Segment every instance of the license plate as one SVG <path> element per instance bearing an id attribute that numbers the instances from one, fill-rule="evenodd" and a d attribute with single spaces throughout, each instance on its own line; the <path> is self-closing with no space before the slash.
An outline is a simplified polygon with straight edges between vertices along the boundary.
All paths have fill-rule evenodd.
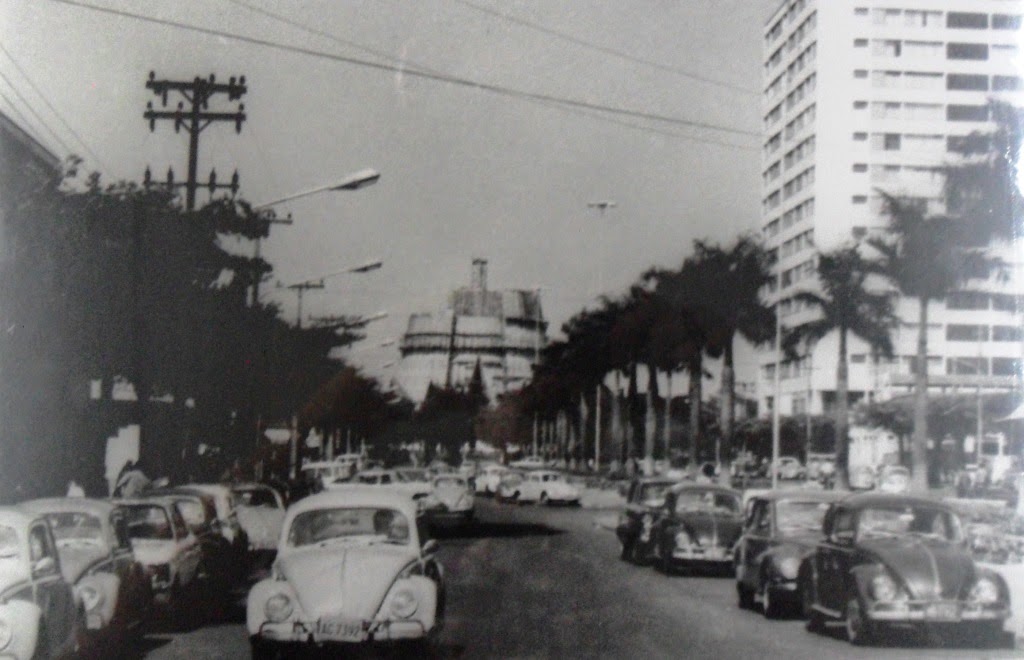
<path id="1" fill-rule="evenodd" d="M 927 618 L 931 620 L 940 621 L 955 621 L 959 619 L 959 609 L 957 603 L 936 603 L 928 606 L 927 611 Z"/>
<path id="2" fill-rule="evenodd" d="M 319 641 L 360 642 L 365 639 L 365 635 L 361 621 L 345 620 L 318 620 L 314 630 L 314 637 Z"/>

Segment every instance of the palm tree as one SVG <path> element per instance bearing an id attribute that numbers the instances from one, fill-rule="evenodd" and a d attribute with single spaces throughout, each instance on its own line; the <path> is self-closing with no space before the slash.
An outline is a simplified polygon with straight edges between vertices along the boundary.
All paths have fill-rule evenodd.
<path id="1" fill-rule="evenodd" d="M 818 310 L 820 314 L 817 319 L 798 326 L 789 331 L 784 340 L 784 348 L 787 354 L 792 355 L 797 344 L 802 343 L 808 347 L 834 331 L 838 333 L 839 342 L 836 381 L 835 435 L 837 454 L 837 480 L 841 488 L 848 488 L 848 395 L 849 385 L 847 348 L 849 334 L 854 334 L 864 340 L 875 350 L 887 356 L 892 356 L 892 344 L 889 332 L 896 322 L 891 296 L 884 294 L 870 292 L 864 284 L 873 269 L 861 256 L 856 247 L 848 247 L 819 255 L 818 272 L 822 293 L 806 291 L 797 293 L 793 298 Z"/>

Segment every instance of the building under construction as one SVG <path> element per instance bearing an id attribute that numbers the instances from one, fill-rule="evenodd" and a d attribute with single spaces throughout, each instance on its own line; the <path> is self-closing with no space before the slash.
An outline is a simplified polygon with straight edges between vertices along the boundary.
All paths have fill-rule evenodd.
<path id="1" fill-rule="evenodd" d="M 538 291 L 520 290 L 487 290 L 487 260 L 474 258 L 471 285 L 451 291 L 446 307 L 437 314 L 419 313 L 411 315 L 400 345 L 402 357 L 395 374 L 396 385 L 406 397 L 418 405 L 424 400 L 429 386 L 467 388 L 479 363 L 486 395 L 492 403 L 502 393 L 516 390 L 530 381 L 532 370 L 546 341 L 545 325 Z"/>

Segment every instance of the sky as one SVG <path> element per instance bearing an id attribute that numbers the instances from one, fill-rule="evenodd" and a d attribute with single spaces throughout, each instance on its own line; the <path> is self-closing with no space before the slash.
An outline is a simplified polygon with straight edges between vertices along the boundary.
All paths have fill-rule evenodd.
<path id="1" fill-rule="evenodd" d="M 77 153 L 107 181 L 141 179 L 147 164 L 161 181 L 170 165 L 180 181 L 187 170 L 187 136 L 162 121 L 152 133 L 143 116 L 147 101 L 160 102 L 144 85 L 151 70 L 162 80 L 246 75 L 245 121 L 239 134 L 229 122 L 212 125 L 201 134 L 198 171 L 203 182 L 214 167 L 221 182 L 239 170 L 242 197 L 256 204 L 331 183 L 366 167 L 382 172 L 378 184 L 358 191 L 321 194 L 277 205 L 278 215 L 293 214 L 292 226 L 274 226 L 261 251 L 275 269 L 261 295 L 280 304 L 285 319 L 295 320 L 296 295 L 282 286 L 380 258 L 384 267 L 371 273 L 335 276 L 304 297 L 303 316 L 389 314 L 367 327 L 367 338 L 343 354 L 370 374 L 387 381 L 398 357 L 397 345 L 380 346 L 401 336 L 410 313 L 439 311 L 453 287 L 468 285 L 473 257 L 489 259 L 489 288 L 541 288 L 545 315 L 555 335 L 563 322 L 603 294 L 619 294 L 649 266 L 678 266 L 696 238 L 726 243 L 759 225 L 761 30 L 779 0 L 507 0 L 373 0 L 282 2 L 264 0 L 120 1 L 0 0 L 0 108 L 60 156 Z M 85 8 L 84 4 L 202 28 L 206 33 Z M 409 75 L 416 68 L 505 91 Z M 239 103 L 218 98 L 209 110 L 235 112 Z M 617 202 L 603 214 L 587 205 L 597 199 Z M 615 114 L 592 106 L 629 111 Z"/>

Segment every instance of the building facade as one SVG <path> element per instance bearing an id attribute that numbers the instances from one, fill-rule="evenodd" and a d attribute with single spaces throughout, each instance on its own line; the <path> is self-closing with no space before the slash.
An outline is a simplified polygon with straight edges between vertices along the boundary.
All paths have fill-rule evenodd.
<path id="1" fill-rule="evenodd" d="M 396 370 L 395 383 L 404 396 L 418 405 L 424 400 L 429 386 L 467 388 L 479 364 L 485 392 L 492 402 L 503 393 L 516 390 L 528 383 L 546 340 L 545 327 L 539 291 L 517 290 L 488 290 L 487 285 L 487 260 L 474 259 L 472 285 L 451 291 L 446 307 L 437 313 L 419 313 L 411 315 L 400 344 L 401 358 Z"/>
<path id="2" fill-rule="evenodd" d="M 768 292 L 785 326 L 792 327 L 815 317 L 792 298 L 796 291 L 814 287 L 818 253 L 849 245 L 886 225 L 879 190 L 913 199 L 932 213 L 943 212 L 942 166 L 956 161 L 958 146 L 972 133 L 990 130 L 988 100 L 997 98 L 1020 106 L 1024 99 L 1020 65 L 1023 3 L 1018 0 L 785 0 L 764 26 L 762 193 L 761 229 L 768 248 L 776 252 L 776 281 Z M 929 309 L 929 375 L 935 391 L 1006 391 L 1019 385 L 1022 353 L 1022 301 L 1021 254 L 1000 246 L 1012 272 L 1008 280 L 974 281 Z M 828 336 L 801 360 L 778 363 L 773 350 L 759 352 L 758 397 L 762 413 L 775 405 L 775 369 L 780 369 L 778 402 L 781 414 L 826 413 L 835 402 L 838 337 Z M 899 300 L 900 326 L 894 330 L 895 360 L 876 359 L 862 341 L 852 337 L 849 348 L 851 400 L 885 398 L 910 391 L 917 333 L 915 300 Z"/>

